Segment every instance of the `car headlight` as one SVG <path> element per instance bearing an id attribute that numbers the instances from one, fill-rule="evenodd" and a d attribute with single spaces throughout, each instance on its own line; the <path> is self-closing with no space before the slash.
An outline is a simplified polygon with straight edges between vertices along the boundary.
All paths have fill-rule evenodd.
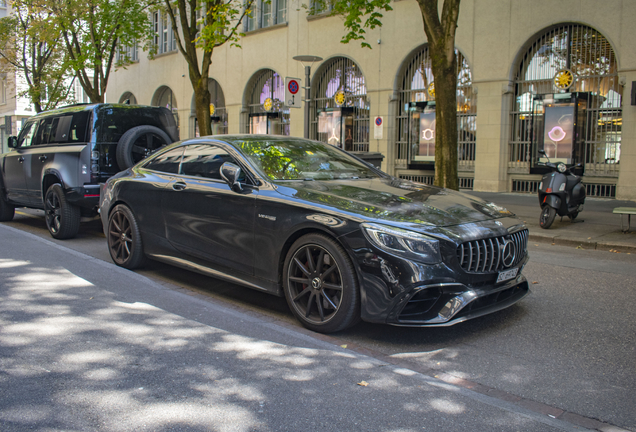
<path id="1" fill-rule="evenodd" d="M 442 261 L 439 248 L 439 241 L 431 237 L 422 234 L 407 230 L 370 223 L 363 223 L 361 226 L 363 231 L 370 242 L 380 250 L 409 259 L 428 264 L 436 264 Z"/>
<path id="2" fill-rule="evenodd" d="M 566 165 L 563 163 L 561 162 L 557 164 L 557 169 L 560 173 L 564 173 L 567 169 Z"/>

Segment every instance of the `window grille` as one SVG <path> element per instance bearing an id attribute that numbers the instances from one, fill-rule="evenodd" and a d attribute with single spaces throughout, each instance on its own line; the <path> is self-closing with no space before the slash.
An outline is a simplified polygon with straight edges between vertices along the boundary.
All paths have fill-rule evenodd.
<path id="1" fill-rule="evenodd" d="M 413 103 L 434 101 L 434 97 L 428 91 L 429 85 L 434 82 L 428 46 L 424 45 L 406 61 L 399 83 L 399 103 L 397 121 L 396 156 L 396 166 L 406 168 L 411 161 L 414 151 L 413 147 L 418 145 L 410 126 L 412 120 L 409 105 Z M 474 170 L 476 138 L 476 124 L 477 94 L 473 91 L 471 70 L 467 60 L 459 51 L 455 50 L 457 58 L 457 110 L 458 144 L 458 161 L 460 169 L 469 170 Z"/>
<path id="2" fill-rule="evenodd" d="M 259 133 L 258 128 L 256 126 L 259 120 L 268 122 L 260 133 L 262 133 L 276 134 L 290 136 L 290 115 L 289 108 L 283 107 L 284 95 L 284 79 L 277 73 L 269 68 L 256 73 L 248 85 L 248 95 L 247 99 L 249 120 L 246 130 L 247 133 Z M 271 100 L 271 108 L 269 105 L 268 99 Z"/>
<path id="3" fill-rule="evenodd" d="M 130 61 L 131 62 L 136 62 L 139 60 L 138 53 L 138 44 L 135 40 L 131 46 L 123 45 L 119 44 L 117 50 L 117 55 L 116 59 L 118 63 L 126 62 Z"/>
<path id="4" fill-rule="evenodd" d="M 515 93 L 511 114 L 512 130 L 509 145 L 510 153 L 509 168 L 529 172 L 531 158 L 535 157 L 536 149 L 532 149 L 532 123 L 540 119 L 533 118 L 533 100 L 536 95 L 560 93 L 580 92 L 589 93 L 586 122 L 584 129 L 584 151 L 585 175 L 617 177 L 619 169 L 622 122 L 621 96 L 624 88 L 619 84 L 617 61 L 611 45 L 602 34 L 590 27 L 574 24 L 563 24 L 551 28 L 532 44 L 520 61 L 514 83 Z M 560 69 L 570 69 L 576 77 L 571 87 L 565 90 L 558 89 L 554 84 L 554 76 Z"/>
<path id="5" fill-rule="evenodd" d="M 324 142 L 341 146 L 341 141 L 351 140 L 343 148 L 353 151 L 369 151 L 369 112 L 370 106 L 367 97 L 367 90 L 364 76 L 358 65 L 352 60 L 342 57 L 336 57 L 323 64 L 317 72 L 311 84 L 311 94 L 312 92 L 310 135 L 314 139 Z M 340 132 L 341 122 L 352 121 L 351 128 L 345 129 L 344 134 Z M 338 104 L 335 97 L 338 92 L 344 92 L 344 103 Z M 332 118 L 327 121 L 325 116 L 328 112 Z M 351 132 L 351 136 L 346 135 Z"/>

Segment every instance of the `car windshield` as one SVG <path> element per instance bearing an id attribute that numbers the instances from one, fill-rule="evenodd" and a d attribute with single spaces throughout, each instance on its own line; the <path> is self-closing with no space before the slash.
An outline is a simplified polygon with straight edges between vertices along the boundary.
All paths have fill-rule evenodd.
<path id="1" fill-rule="evenodd" d="M 235 146 L 248 158 L 250 162 L 271 180 L 321 180 L 371 178 L 380 177 L 377 173 L 368 166 L 333 146 L 314 141 L 290 140 L 245 140 L 233 142 Z"/>

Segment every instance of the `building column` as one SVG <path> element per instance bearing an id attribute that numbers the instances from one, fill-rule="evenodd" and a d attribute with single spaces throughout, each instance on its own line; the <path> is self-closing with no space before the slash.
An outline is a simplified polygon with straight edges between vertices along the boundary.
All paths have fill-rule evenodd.
<path id="1" fill-rule="evenodd" d="M 626 79 L 622 97 L 622 126 L 620 150 L 620 167 L 616 193 L 616 198 L 623 200 L 632 200 L 636 201 L 636 106 L 631 106 L 631 96 L 632 86 L 636 86 L 636 71 L 628 71 L 630 72 L 620 73 L 622 79 L 623 75 Z"/>
<path id="2" fill-rule="evenodd" d="M 476 118 L 476 145 L 474 191 L 504 192 L 509 190 L 507 170 L 509 153 L 508 143 L 510 132 L 510 111 L 513 95 L 511 82 L 507 81 L 481 82 L 474 83 L 474 87 L 478 92 L 478 102 Z"/>

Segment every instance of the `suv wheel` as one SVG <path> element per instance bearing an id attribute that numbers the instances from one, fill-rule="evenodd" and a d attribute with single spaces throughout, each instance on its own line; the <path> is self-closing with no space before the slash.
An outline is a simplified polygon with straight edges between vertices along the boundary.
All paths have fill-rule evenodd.
<path id="1" fill-rule="evenodd" d="M 143 125 L 132 128 L 122 135 L 118 143 L 116 151 L 116 157 L 118 165 L 121 170 L 127 169 L 142 160 L 161 147 L 173 142 L 168 135 L 160 129 L 154 126 Z"/>
<path id="2" fill-rule="evenodd" d="M 5 195 L 1 188 L 1 183 L 0 186 L 0 222 L 7 222 L 12 220 L 14 216 L 15 212 L 15 208 L 13 205 L 9 204 L 5 197 Z"/>
<path id="3" fill-rule="evenodd" d="M 57 239 L 67 239 L 75 237 L 79 231 L 80 219 L 81 216 L 79 207 L 71 204 L 67 201 L 62 188 L 60 184 L 54 184 L 46 191 L 45 202 L 45 217 L 47 226 L 52 236 Z"/>

